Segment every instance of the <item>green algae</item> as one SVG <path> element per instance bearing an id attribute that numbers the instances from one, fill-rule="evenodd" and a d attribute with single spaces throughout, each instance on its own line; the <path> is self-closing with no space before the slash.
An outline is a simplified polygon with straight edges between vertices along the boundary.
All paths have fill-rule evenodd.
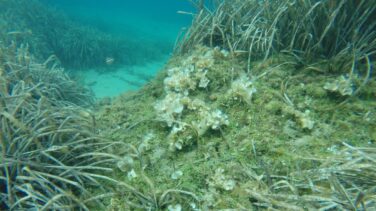
<path id="1" fill-rule="evenodd" d="M 102 102 L 95 112 L 93 131 L 109 140 L 124 144 L 110 150 L 116 163 L 112 167 L 114 171 L 112 177 L 117 183 L 114 188 L 115 194 L 105 202 L 109 205 L 109 210 L 179 210 L 179 205 L 185 210 L 211 210 L 232 209 L 241 210 L 276 209 L 280 210 L 345 209 L 371 209 L 375 207 L 374 194 L 375 181 L 376 97 L 376 81 L 370 74 L 374 63 L 374 41 L 368 45 L 353 45 L 355 50 L 347 49 L 349 42 L 367 43 L 373 39 L 372 25 L 366 25 L 359 30 L 371 33 L 354 41 L 358 30 L 351 30 L 351 25 L 347 27 L 330 27 L 337 16 L 335 6 L 321 2 L 314 5 L 309 1 L 301 1 L 304 12 L 298 15 L 296 7 L 289 7 L 285 16 L 309 17 L 301 19 L 300 25 L 270 14 L 279 14 L 287 3 L 281 2 L 265 9 L 264 18 L 269 19 L 272 30 L 268 30 L 263 24 L 256 26 L 255 36 L 260 30 L 266 32 L 260 36 L 258 49 L 248 51 L 249 43 L 253 43 L 253 36 L 243 37 L 244 27 L 233 28 L 234 21 L 227 21 L 235 17 L 247 24 L 255 17 L 248 16 L 249 9 L 263 6 L 252 7 L 253 1 L 248 4 L 236 1 L 245 7 L 239 9 L 239 16 L 220 16 L 233 13 L 231 4 L 219 8 L 224 13 L 211 13 L 208 17 L 212 22 L 196 24 L 199 28 L 214 24 L 212 31 L 199 30 L 189 35 L 181 47 L 186 54 L 175 55 L 157 77 L 139 91 L 126 93 L 110 102 Z M 207 71 L 204 75 L 210 81 L 207 85 L 197 87 L 197 78 L 188 87 L 189 97 L 181 113 L 174 113 L 172 125 L 184 125 L 186 129 L 171 136 L 173 129 L 155 108 L 157 103 L 164 99 L 172 87 L 166 87 L 165 79 L 170 76 L 169 70 L 173 68 L 184 68 L 194 65 L 191 75 L 199 67 Z M 190 100 L 197 100 L 211 111 L 218 111 L 229 120 L 200 131 L 197 125 L 204 117 L 195 109 L 189 109 Z M 371 3 L 364 1 L 343 6 L 337 24 L 346 26 L 348 18 L 347 11 L 353 10 L 355 4 L 360 9 Z M 371 11 L 357 14 L 357 23 L 368 23 L 374 15 Z M 320 32 L 306 45 L 298 46 L 307 39 L 307 32 L 312 30 Z M 183 139 L 181 148 L 171 150 L 171 139 Z M 216 48 L 198 46 L 192 49 L 193 43 L 228 48 L 229 52 Z M 231 89 L 234 81 L 246 88 L 239 93 Z M 12 66 L 1 61 L 0 76 Z M 22 35 L 29 39 L 29 32 L 15 31 L 7 35 Z M 314 10 L 317 8 L 327 8 L 330 15 L 315 15 L 327 10 Z M 23 56 L 19 62 L 26 66 L 30 58 Z M 94 58 L 90 56 L 76 60 L 78 64 Z M 249 86 L 254 87 L 257 91 L 246 97 Z M 279 22 L 276 39 L 274 35 L 274 21 Z M 219 16 L 221 24 L 217 24 L 213 14 Z M 94 188 L 89 188 L 88 192 L 101 193 Z M 102 186 L 113 187 L 109 182 L 103 182 Z M 92 127 L 87 115 L 84 122 Z M 2 86 L 3 93 L 7 93 L 7 86 Z M 226 32 L 226 36 L 217 34 L 222 30 Z M 338 43 L 337 48 L 327 43 Z M 84 47 L 89 43 L 77 43 Z M 213 56 L 206 58 L 207 52 Z M 342 28 L 350 29 L 343 33 Z M 100 51 L 97 47 L 93 52 Z"/>
<path id="2" fill-rule="evenodd" d="M 148 149 L 142 152 L 142 162 L 137 158 L 135 162 L 141 162 L 141 166 L 133 168 L 138 177 L 130 179 L 124 171 L 115 175 L 143 193 L 150 193 L 150 186 L 142 175 L 147 176 L 159 194 L 168 189 L 174 189 L 188 191 L 197 196 L 199 200 L 177 194 L 171 197 L 169 203 L 149 205 L 152 210 L 167 209 L 168 205 L 181 204 L 184 209 L 192 209 L 190 202 L 203 209 L 256 209 L 255 202 L 263 199 L 249 189 L 256 190 L 261 194 L 283 179 L 292 184 L 295 182 L 293 175 L 298 178 L 304 178 L 306 174 L 302 172 L 315 169 L 345 148 L 343 142 L 355 147 L 371 148 L 375 146 L 376 117 L 375 112 L 375 96 L 372 90 L 376 88 L 373 79 L 359 95 L 349 100 L 342 106 L 337 106 L 346 99 L 332 97 L 330 93 L 323 88 L 328 79 L 324 73 L 306 70 L 298 65 L 294 58 L 282 55 L 275 56 L 265 61 L 254 61 L 250 73 L 258 90 L 249 104 L 228 94 L 233 79 L 247 72 L 247 65 L 241 56 L 214 58 L 214 65 L 207 69 L 210 82 L 207 88 L 194 90 L 190 96 L 204 101 L 209 107 L 221 109 L 229 117 L 229 125 L 221 126 L 220 130 L 211 130 L 199 137 L 192 139 L 192 144 L 180 150 L 169 151 L 168 137 L 170 129 L 164 122 L 158 119 L 154 104 L 164 96 L 163 80 L 166 76 L 167 69 L 180 65 L 185 58 L 191 55 L 201 55 L 211 49 L 200 47 L 189 55 L 173 57 L 156 78 L 138 92 L 124 94 L 96 112 L 96 118 L 102 135 L 117 141 L 123 141 L 138 148 L 147 134 L 152 134 L 152 138 L 148 141 Z M 210 181 L 217 169 L 224 169 L 225 178 L 235 181 L 235 186 L 229 190 L 211 186 Z M 130 202 L 137 203 L 136 199 L 127 197 L 123 189 L 123 194 L 119 194 L 113 198 L 112 205 L 113 210 L 121 204 L 127 204 L 131 210 Z M 200 117 L 193 111 L 185 110 L 179 121 L 189 123 Z M 313 206 L 303 202 L 296 201 L 290 206 Z M 179 178 L 174 179 L 170 176 L 177 170 L 183 172 Z M 309 190 L 295 187 L 300 194 L 310 194 Z M 194 136 L 194 130 L 188 130 L 180 136 Z M 313 124 L 308 127 L 303 125 L 303 121 L 309 121 Z M 285 192 L 281 187 L 282 192 L 275 190 L 275 194 Z M 333 76 L 344 74 L 339 72 Z"/>

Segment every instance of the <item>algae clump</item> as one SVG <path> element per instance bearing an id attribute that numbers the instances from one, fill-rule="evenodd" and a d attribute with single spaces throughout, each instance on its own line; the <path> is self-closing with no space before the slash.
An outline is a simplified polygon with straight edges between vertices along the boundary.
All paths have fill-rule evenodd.
<path id="1" fill-rule="evenodd" d="M 99 109 L 97 115 L 104 135 L 130 144 L 135 148 L 139 147 L 145 134 L 153 133 L 153 138 L 148 141 L 148 149 L 137 155 L 136 161 L 141 164 L 134 169 L 139 178 L 128 180 L 122 172 L 117 175 L 135 189 L 118 191 L 111 204 L 114 211 L 118 206 L 136 209 L 156 210 L 171 209 L 194 210 L 220 210 L 224 209 L 251 210 L 361 209 L 375 209 L 374 190 L 376 185 L 375 158 L 375 109 L 376 105 L 375 80 L 371 74 L 375 59 L 376 39 L 375 26 L 376 6 L 368 1 L 357 1 L 345 0 L 337 2 L 323 1 L 256 1 L 216 1 L 217 8 L 199 7 L 191 27 L 176 47 L 174 56 L 157 77 L 138 92 L 125 94 L 115 100 L 104 109 Z"/>
<path id="2" fill-rule="evenodd" d="M 141 165 L 134 169 L 138 175 L 145 175 L 154 187 L 157 195 L 169 190 L 176 191 L 169 196 L 170 203 L 164 202 L 142 204 L 142 200 L 134 198 L 131 202 L 146 207 L 162 208 L 172 204 L 180 204 L 185 209 L 192 209 L 190 202 L 203 209 L 254 209 L 257 205 L 256 201 L 270 203 L 267 198 L 289 200 L 297 209 L 300 205 L 318 208 L 320 204 L 308 198 L 322 196 L 309 188 L 309 180 L 313 179 L 315 188 L 324 188 L 322 194 L 329 193 L 331 182 L 325 174 L 311 174 L 316 171 L 327 171 L 327 175 L 333 174 L 345 181 L 351 175 L 350 170 L 336 168 L 335 165 L 350 165 L 341 159 L 353 150 L 363 149 L 372 150 L 375 146 L 374 139 L 375 117 L 374 113 L 375 99 L 355 98 L 337 109 L 339 102 L 324 94 L 313 94 L 306 89 L 315 89 L 322 91 L 327 79 L 319 74 L 305 74 L 297 69 L 293 58 L 280 55 L 264 61 L 254 61 L 255 65 L 262 67 L 252 69 L 252 76 L 257 79 L 251 82 L 258 89 L 250 101 L 237 100 L 229 91 L 233 88 L 232 83 L 246 73 L 246 63 L 242 62 L 242 57 L 213 58 L 213 64 L 207 68 L 206 78 L 210 81 L 205 89 L 196 88 L 189 91 L 189 100 L 181 99 L 179 112 L 171 115 L 174 119 L 166 122 L 155 107 L 166 96 L 164 78 L 169 77 L 166 71 L 180 65 L 189 57 L 200 57 L 215 49 L 199 46 L 187 56 L 174 57 L 158 77 L 138 92 L 125 94 L 97 113 L 97 118 L 101 124 L 103 135 L 131 144 L 136 148 L 140 146 L 144 135 L 152 132 L 153 138 L 148 141 L 148 149 L 143 151 L 136 159 Z M 226 115 L 226 123 L 219 124 L 214 128 L 209 127 L 202 133 L 197 125 L 201 118 L 200 107 L 217 108 Z M 143 194 L 151 191 L 150 183 L 141 176 L 135 180 L 128 180 L 125 173 L 118 175 Z M 128 191 L 121 192 L 113 200 L 127 204 L 121 196 Z M 364 183 L 366 178 L 371 179 L 367 175 L 359 182 L 366 191 L 371 187 Z M 279 202 L 268 206 L 288 209 L 287 205 Z M 280 58 L 291 62 L 279 67 Z M 372 174 L 373 168 L 371 164 L 364 170 Z M 170 177 L 177 172 L 181 172 L 176 180 Z M 232 79 L 222 73 L 231 71 Z M 360 163 L 350 168 L 363 168 Z M 264 76 L 265 69 L 274 69 Z M 181 194 L 177 191 L 187 191 L 190 195 Z M 173 124 L 178 124 L 181 129 L 174 128 Z M 219 172 L 225 172 L 225 176 L 221 176 Z M 218 177 L 224 179 L 209 179 Z M 333 199 L 327 198 L 328 203 Z M 364 160 L 366 166 L 369 161 Z M 222 182 L 212 183 L 217 180 Z"/>

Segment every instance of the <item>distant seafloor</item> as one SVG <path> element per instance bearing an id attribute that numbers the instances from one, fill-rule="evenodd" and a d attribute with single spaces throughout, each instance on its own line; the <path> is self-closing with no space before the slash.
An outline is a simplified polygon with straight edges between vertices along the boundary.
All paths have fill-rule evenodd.
<path id="1" fill-rule="evenodd" d="M 90 86 L 98 98 L 109 97 L 114 97 L 126 91 L 135 90 L 147 82 L 131 74 L 135 72 L 153 77 L 157 71 L 163 67 L 173 49 L 175 41 L 184 28 L 188 28 L 192 21 L 192 16 L 188 15 L 178 14 L 178 11 L 194 12 L 195 10 L 189 1 L 183 0 L 165 0 L 161 1 L 147 0 L 132 1 L 130 0 L 115 0 L 111 1 L 107 0 L 42 0 L 43 3 L 67 14 L 69 18 L 81 24 L 97 28 L 103 32 L 127 39 L 135 43 L 139 43 L 140 48 L 151 43 L 158 43 L 156 47 L 164 46 L 164 48 L 171 49 L 166 55 L 161 55 L 160 60 L 147 62 L 143 65 L 138 64 L 133 67 L 123 67 L 108 74 L 102 73 L 98 73 L 94 70 L 79 73 L 80 77 Z M 132 69 L 132 72 L 126 71 Z"/>
<path id="2" fill-rule="evenodd" d="M 55 7 L 65 13 L 74 20 L 97 28 L 108 33 L 113 33 L 125 36 L 131 39 L 153 39 L 160 42 L 174 42 L 179 31 L 184 27 L 188 27 L 191 23 L 192 17 L 188 15 L 177 14 L 177 11 L 195 12 L 189 1 L 181 0 L 165 0 L 161 1 L 147 0 L 132 1 L 130 0 L 115 0 L 111 1 L 105 0 L 42 0 L 46 4 Z"/>

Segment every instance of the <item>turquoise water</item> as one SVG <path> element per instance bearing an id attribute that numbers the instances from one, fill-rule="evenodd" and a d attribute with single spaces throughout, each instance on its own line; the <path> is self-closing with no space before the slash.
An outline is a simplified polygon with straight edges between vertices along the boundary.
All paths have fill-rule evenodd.
<path id="1" fill-rule="evenodd" d="M 154 1 L 150 0 L 144 1 L 133 1 L 127 0 L 123 1 L 87 0 L 78 1 L 70 0 L 44 0 L 45 3 L 56 7 L 62 10 L 72 18 L 99 28 L 108 32 L 122 34 L 125 36 L 138 35 L 142 36 L 138 38 L 148 38 L 163 42 L 173 42 L 181 28 L 188 26 L 191 22 L 191 17 L 186 15 L 176 14 L 180 10 L 192 12 L 194 9 L 188 1 L 180 0 L 174 0 Z"/>
<path id="2" fill-rule="evenodd" d="M 95 0 L 83 0 L 79 1 L 73 0 L 44 0 L 43 3 L 56 8 L 66 14 L 74 21 L 84 25 L 89 25 L 109 34 L 117 36 L 138 44 L 140 48 L 146 48 L 150 49 L 158 54 L 165 54 L 158 56 L 158 60 L 146 61 L 141 64 L 130 65 L 128 64 L 117 68 L 107 72 L 100 71 L 93 69 L 78 72 L 80 76 L 87 85 L 91 87 L 98 98 L 109 97 L 114 97 L 126 91 L 138 89 L 143 85 L 161 69 L 171 54 L 178 35 L 191 24 L 192 16 L 179 14 L 178 11 L 194 12 L 194 8 L 188 1 L 176 0 L 152 1 L 153 0 L 141 1 L 119 0 L 115 1 Z"/>

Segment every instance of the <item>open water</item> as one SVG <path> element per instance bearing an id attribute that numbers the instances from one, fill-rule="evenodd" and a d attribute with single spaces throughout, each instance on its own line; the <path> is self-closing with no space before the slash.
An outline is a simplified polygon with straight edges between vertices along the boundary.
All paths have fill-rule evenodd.
<path id="1" fill-rule="evenodd" d="M 79 74 L 83 81 L 92 88 L 97 98 L 110 97 L 117 96 L 126 91 L 138 89 L 157 73 L 164 65 L 172 52 L 176 40 L 180 33 L 190 26 L 193 16 L 180 14 L 177 11 L 194 12 L 195 10 L 189 1 L 181 0 L 165 0 L 161 1 L 147 0 L 140 1 L 122 0 L 115 0 L 111 1 L 105 0 L 43 0 L 43 3 L 67 14 L 69 18 L 80 24 L 91 26 L 109 34 L 117 36 L 138 44 L 140 48 L 148 48 L 150 53 L 156 52 L 164 55 L 159 55 L 157 59 L 147 60 L 140 64 L 129 64 L 118 67 L 114 70 L 105 72 L 99 71 L 95 68 L 83 71 L 73 71 Z"/>

